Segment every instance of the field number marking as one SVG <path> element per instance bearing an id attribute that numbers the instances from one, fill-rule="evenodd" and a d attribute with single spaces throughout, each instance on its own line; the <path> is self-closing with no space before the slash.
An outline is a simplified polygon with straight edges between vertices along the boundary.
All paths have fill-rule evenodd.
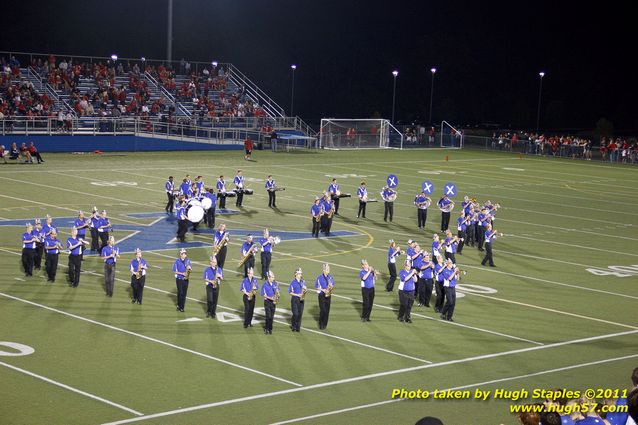
<path id="1" fill-rule="evenodd" d="M 628 277 L 638 275 L 638 264 L 633 265 L 621 266 L 616 265 L 608 266 L 608 269 L 588 268 L 586 270 L 591 273 L 597 276 L 605 276 Z"/>

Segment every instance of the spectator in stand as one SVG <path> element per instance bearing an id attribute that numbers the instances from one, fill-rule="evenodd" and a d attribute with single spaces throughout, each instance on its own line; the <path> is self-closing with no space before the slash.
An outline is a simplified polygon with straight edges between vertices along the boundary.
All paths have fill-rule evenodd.
<path id="1" fill-rule="evenodd" d="M 37 159 L 37 163 L 39 164 L 44 162 L 44 161 L 41 156 L 33 142 L 30 142 L 30 144 L 28 148 L 31 158 L 35 157 Z"/>
<path id="2" fill-rule="evenodd" d="M 246 140 L 244 142 L 245 154 L 244 159 L 247 160 L 251 160 L 251 158 L 253 147 L 253 142 L 250 136 L 248 136 Z"/>
<path id="3" fill-rule="evenodd" d="M 618 145 L 617 145 L 615 140 L 611 139 L 610 143 L 608 144 L 607 149 L 609 157 L 609 161 L 613 164 L 616 160 L 617 150 Z"/>

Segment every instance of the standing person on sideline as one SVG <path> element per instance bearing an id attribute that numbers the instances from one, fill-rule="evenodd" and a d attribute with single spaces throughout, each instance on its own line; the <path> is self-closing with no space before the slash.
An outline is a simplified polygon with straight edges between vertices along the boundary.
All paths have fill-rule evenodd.
<path id="1" fill-rule="evenodd" d="M 184 312 L 185 302 L 187 294 L 190 274 L 192 270 L 192 266 L 190 261 L 187 257 L 187 252 L 185 249 L 181 249 L 179 253 L 179 258 L 175 262 L 172 270 L 175 275 L 177 292 L 177 303 L 176 310 L 180 312 Z"/>
<path id="2" fill-rule="evenodd" d="M 390 292 L 392 291 L 397 277 L 396 260 L 399 255 L 403 254 L 403 252 L 394 240 L 389 240 L 390 244 L 388 252 L 388 268 L 390 276 L 388 283 L 386 285 L 386 291 Z"/>
<path id="3" fill-rule="evenodd" d="M 101 252 L 101 257 L 104 262 L 105 290 L 107 296 L 112 297 L 113 293 L 115 277 L 116 262 L 119 257 L 119 248 L 115 246 L 115 240 L 113 236 L 110 236 L 106 245 Z"/>
<path id="4" fill-rule="evenodd" d="M 244 143 L 245 154 L 244 159 L 247 160 L 251 160 L 251 157 L 253 149 L 253 142 L 250 136 L 248 136 Z"/>
<path id="5" fill-rule="evenodd" d="M 265 183 L 265 187 L 268 193 L 269 198 L 268 207 L 271 208 L 277 208 L 276 203 L 276 192 L 277 188 L 276 186 L 276 182 L 273 180 L 272 175 L 268 175 Z"/>
<path id="6" fill-rule="evenodd" d="M 249 268 L 247 271 L 247 275 L 241 282 L 240 290 L 243 294 L 244 314 L 244 318 L 243 327 L 245 328 L 252 327 L 252 322 L 255 303 L 255 297 L 258 292 L 259 288 L 258 280 L 254 276 L 253 269 Z"/>
<path id="7" fill-rule="evenodd" d="M 33 235 L 33 227 L 31 223 L 27 223 L 25 226 L 26 230 L 22 235 L 22 263 L 24 270 L 26 276 L 33 276 L 34 261 L 36 249 L 36 245 L 38 238 Z"/>
<path id="8" fill-rule="evenodd" d="M 210 265 L 204 270 L 203 277 L 205 284 L 207 299 L 207 312 L 206 317 L 216 318 L 216 309 L 219 295 L 220 285 L 224 278 L 222 269 L 218 265 L 215 257 L 211 255 L 209 263 Z"/>
<path id="9" fill-rule="evenodd" d="M 64 248 L 61 243 L 57 238 L 57 231 L 53 230 L 48 237 L 45 238 L 44 246 L 45 252 L 45 268 L 48 278 L 47 282 L 54 283 L 57 272 L 57 270 L 59 255 L 60 250 Z"/>
<path id="10" fill-rule="evenodd" d="M 405 261 L 404 268 L 400 273 L 399 294 L 399 299 L 400 305 L 398 315 L 398 321 L 403 322 L 412 323 L 410 314 L 414 299 L 415 283 L 417 279 L 417 270 L 412 268 L 410 261 Z"/>
<path id="11" fill-rule="evenodd" d="M 147 273 L 148 267 L 146 260 L 142 258 L 142 250 L 136 247 L 135 254 L 135 258 L 131 262 L 129 268 L 131 275 L 132 299 L 132 303 L 142 305 L 143 291 L 145 284 L 145 278 Z"/>
<path id="12" fill-rule="evenodd" d="M 81 254 L 82 246 L 87 242 L 77 238 L 77 230 L 74 226 L 71 231 L 71 236 L 67 240 L 66 246 L 69 251 L 68 264 L 69 285 L 72 287 L 76 287 L 79 285 L 81 269 Z"/>
<path id="13" fill-rule="evenodd" d="M 363 259 L 361 263 L 362 268 L 359 273 L 363 304 L 361 320 L 363 322 L 370 322 L 370 316 L 373 305 L 375 294 L 375 277 L 377 277 L 379 273 L 368 264 L 367 260 Z"/>
<path id="14" fill-rule="evenodd" d="M 294 274 L 294 277 L 289 286 L 288 292 L 291 297 L 291 309 L 292 313 L 291 324 L 291 328 L 292 332 L 300 332 L 301 322 L 304 309 L 305 295 L 307 291 L 305 281 L 302 277 L 302 268 L 297 268 Z"/>
<path id="15" fill-rule="evenodd" d="M 333 277 L 330 273 L 330 267 L 328 263 L 322 263 L 322 273 L 315 279 L 315 288 L 318 294 L 318 302 L 320 311 L 319 322 L 319 329 L 324 330 L 327 326 L 329 318 L 331 300 L 331 296 L 334 289 L 335 282 Z"/>
<path id="16" fill-rule="evenodd" d="M 264 334 L 272 334 L 272 328 L 276 309 L 276 305 L 279 299 L 279 290 L 277 282 L 275 280 L 275 276 L 273 272 L 269 270 L 267 279 L 263 284 L 261 290 L 261 295 L 264 299 L 265 321 Z M 248 325 L 252 327 L 252 324 Z"/>
<path id="17" fill-rule="evenodd" d="M 482 266 L 484 266 L 489 262 L 489 267 L 496 267 L 493 260 L 493 253 L 492 246 L 493 240 L 502 235 L 502 233 L 499 234 L 496 230 L 493 230 L 491 224 L 488 223 L 486 226 L 485 237 L 485 249 L 486 253 L 481 263 Z"/>
<path id="18" fill-rule="evenodd" d="M 366 182 L 362 181 L 357 191 L 357 194 L 359 202 L 359 207 L 357 215 L 357 218 L 361 217 L 362 218 L 366 218 L 365 213 L 366 215 L 366 208 L 368 200 L 367 188 L 366 187 Z"/>
<path id="19" fill-rule="evenodd" d="M 393 189 L 385 185 L 381 192 L 382 199 L 384 200 L 384 221 L 388 221 L 393 222 L 394 202 L 397 197 L 397 192 Z"/>
<path id="20" fill-rule="evenodd" d="M 165 184 L 165 190 L 167 197 L 167 203 L 165 207 L 165 211 L 170 214 L 173 214 L 174 210 L 174 201 L 175 197 L 174 195 L 175 189 L 174 184 L 174 180 L 173 176 L 169 176 L 169 177 Z"/>

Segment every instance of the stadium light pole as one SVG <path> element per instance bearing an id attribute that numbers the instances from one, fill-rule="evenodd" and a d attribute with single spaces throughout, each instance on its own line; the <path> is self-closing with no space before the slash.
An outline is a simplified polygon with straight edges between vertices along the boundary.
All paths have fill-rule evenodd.
<path id="1" fill-rule="evenodd" d="M 431 89 L 430 96 L 429 117 L 429 121 L 428 121 L 431 126 L 432 122 L 432 117 L 433 99 L 434 79 L 436 71 L 438 71 L 434 67 L 430 69 L 431 73 Z"/>
<path id="2" fill-rule="evenodd" d="M 173 25 L 173 0 L 168 0 L 167 21 L 167 47 L 166 58 L 169 66 L 171 66 L 172 58 Z"/>
<path id="3" fill-rule="evenodd" d="M 392 111 L 392 118 L 391 123 L 394 124 L 395 120 L 395 110 L 396 90 L 396 83 L 397 77 L 399 73 L 397 70 L 393 70 L 395 71 L 392 71 L 393 79 L 393 90 Z"/>
<path id="4" fill-rule="evenodd" d="M 290 116 L 294 116 L 294 96 L 295 76 L 295 71 L 298 67 L 294 64 L 291 65 L 292 75 L 291 98 L 290 115 Z"/>
<path id="5" fill-rule="evenodd" d="M 537 133 L 539 131 L 540 123 L 541 101 L 542 91 L 542 87 L 543 77 L 545 76 L 545 72 L 542 71 L 538 73 L 540 78 L 539 81 L 539 94 L 538 99 L 537 116 L 536 129 Z"/>

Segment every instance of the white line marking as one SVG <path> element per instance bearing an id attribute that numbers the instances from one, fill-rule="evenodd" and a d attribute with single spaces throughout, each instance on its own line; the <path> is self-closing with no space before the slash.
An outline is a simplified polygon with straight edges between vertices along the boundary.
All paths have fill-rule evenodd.
<path id="1" fill-rule="evenodd" d="M 46 382 L 60 387 L 65 389 L 101 402 L 139 416 L 143 416 L 143 413 L 137 411 L 117 403 L 108 400 L 103 398 L 78 389 L 59 382 L 34 373 L 0 361 L 0 365 L 41 380 Z"/>
<path id="2" fill-rule="evenodd" d="M 555 244 L 578 248 L 588 250 L 600 251 L 603 252 L 629 256 L 638 257 L 638 254 L 628 253 L 630 252 L 615 251 L 607 249 L 603 249 L 585 246 L 568 243 L 556 242 L 558 241 L 540 239 L 514 235 L 508 235 L 508 236 L 537 241 L 538 242 L 542 242 Z"/>
<path id="3" fill-rule="evenodd" d="M 100 326 L 116 331 L 141 338 L 152 342 L 196 355 L 201 357 L 219 362 L 223 364 L 241 369 L 249 372 L 254 373 L 295 386 L 300 387 L 303 385 L 281 378 L 277 377 L 271 374 L 263 372 L 216 357 L 167 342 L 111 325 L 60 310 L 7 294 L 0 292 L 1 296 L 25 303 L 37 307 L 80 320 Z"/>
<path id="4" fill-rule="evenodd" d="M 191 317 L 184 319 L 175 321 L 178 323 L 185 322 L 196 322 L 203 321 L 203 319 L 195 317 Z"/>
<path id="5" fill-rule="evenodd" d="M 440 391 L 453 391 L 466 389 L 514 380 L 522 379 L 580 368 L 638 357 L 638 354 L 631 355 L 579 364 L 553 369 L 536 372 L 528 374 L 515 376 L 482 382 L 446 389 Z M 288 420 L 274 423 L 270 425 L 281 425 L 298 422 L 321 417 L 374 407 L 387 404 L 407 400 L 405 399 L 391 399 L 373 403 L 327 412 Z"/>
<path id="6" fill-rule="evenodd" d="M 13 279 L 24 282 L 25 280 L 25 279 L 17 277 L 13 277 L 15 278 Z"/>
<path id="7" fill-rule="evenodd" d="M 329 387 L 354 382 L 362 381 L 375 378 L 416 371 L 419 370 L 477 361 L 516 354 L 582 343 L 638 333 L 638 331 L 627 331 L 625 332 L 603 335 L 545 345 L 546 346 L 537 346 L 497 353 L 483 355 L 413 367 L 393 370 L 339 380 L 332 381 L 296 388 L 265 393 L 217 402 L 205 404 L 163 412 L 148 415 L 138 418 L 134 418 L 103 424 L 104 425 L 119 425 L 194 411 L 259 399 Z"/>

